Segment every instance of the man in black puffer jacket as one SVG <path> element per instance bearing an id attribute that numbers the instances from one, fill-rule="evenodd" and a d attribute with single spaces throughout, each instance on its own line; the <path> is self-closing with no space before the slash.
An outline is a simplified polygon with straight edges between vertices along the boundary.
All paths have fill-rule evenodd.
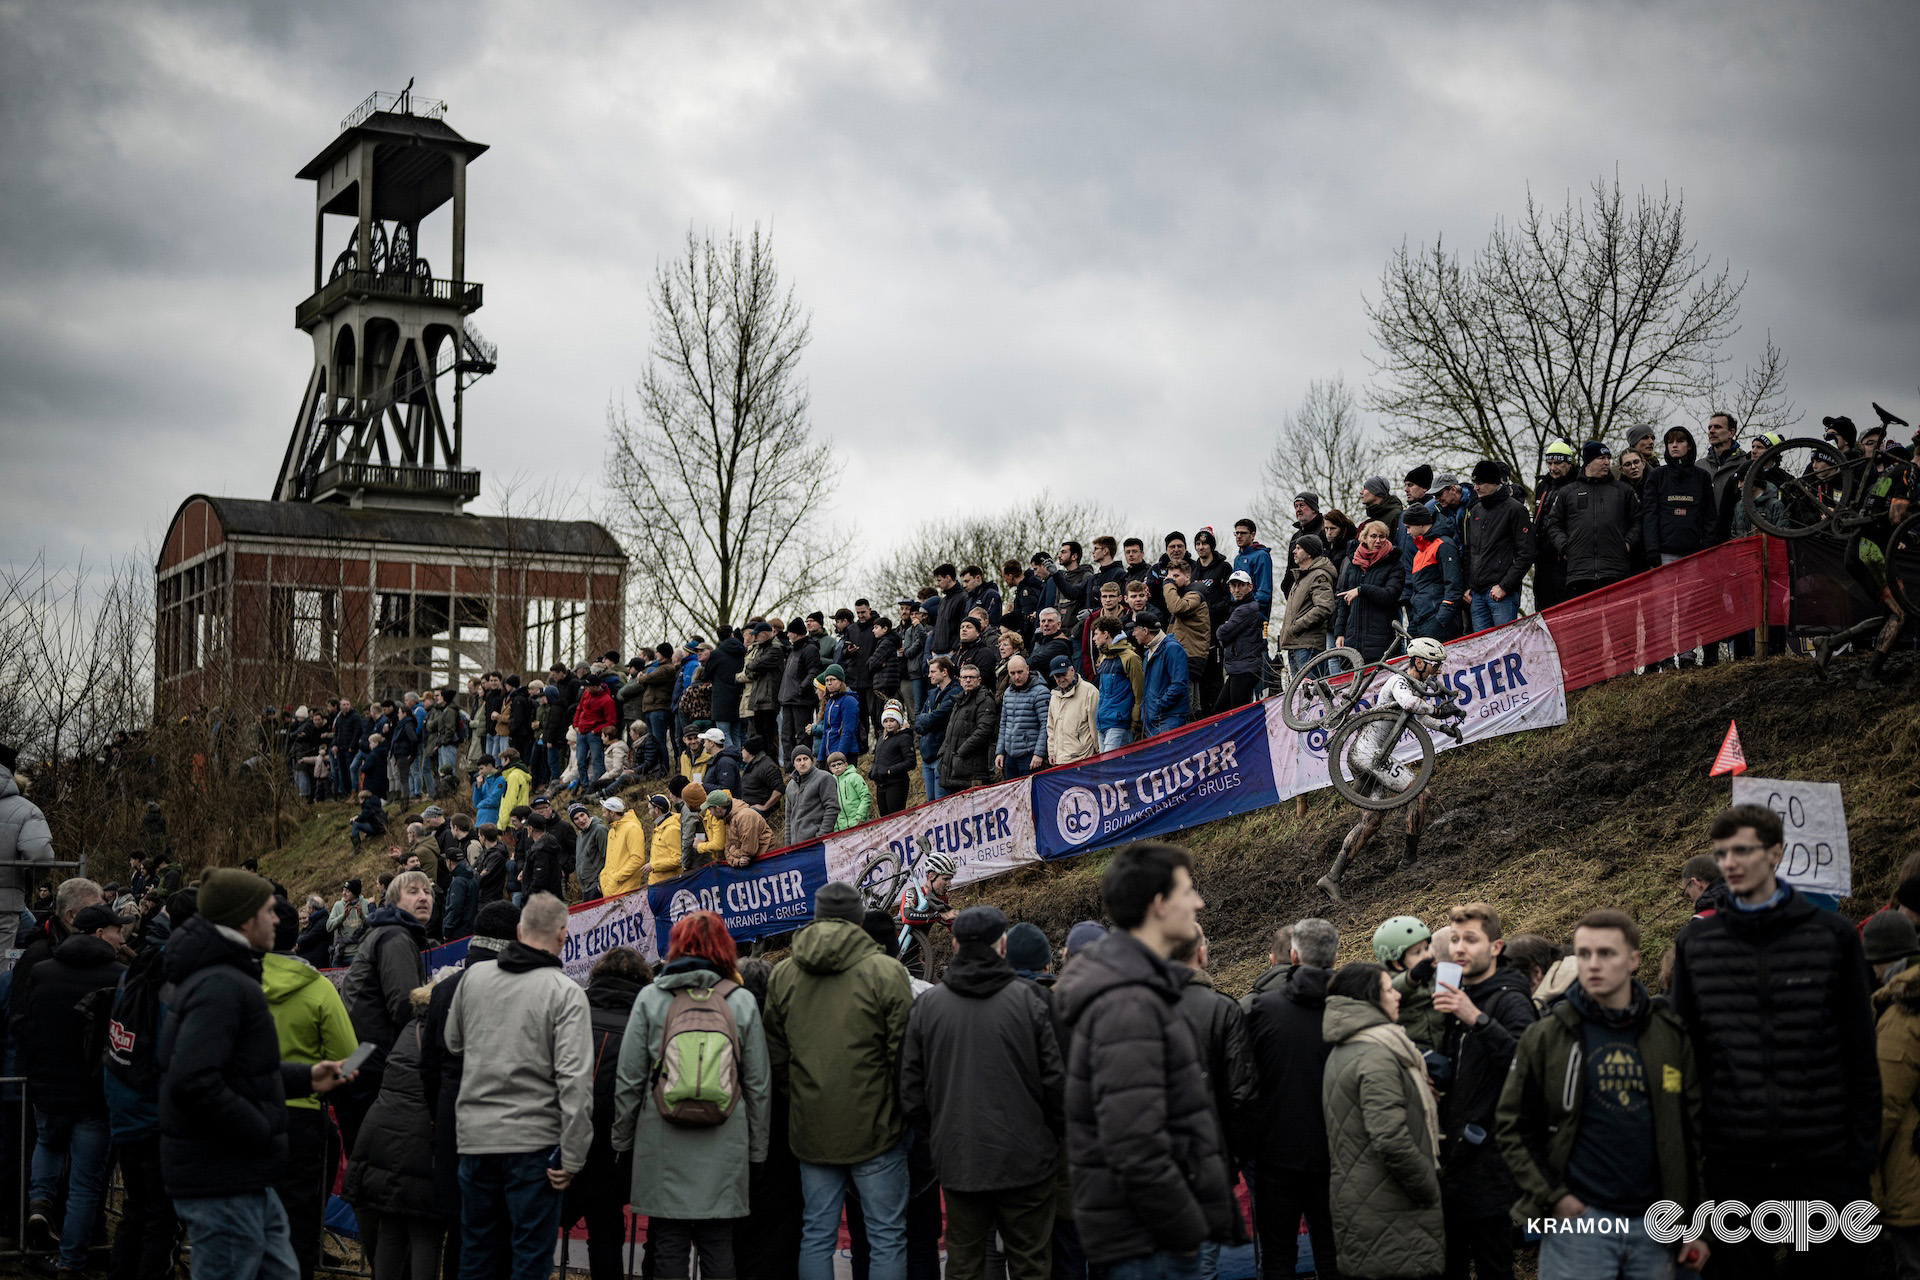
<path id="1" fill-rule="evenodd" d="M 1292 1276 L 1297 1258 L 1299 1221 L 1307 1220 L 1316 1268 L 1331 1275 L 1337 1270 L 1329 1196 L 1330 1160 L 1322 1100 L 1323 1070 L 1332 1047 L 1321 1035 L 1327 990 L 1337 953 L 1338 931 L 1327 920 L 1312 918 L 1294 924 L 1283 958 L 1292 968 L 1284 983 L 1253 995 L 1246 1020 L 1258 1078 L 1260 1111 L 1251 1135 L 1255 1158 L 1254 1208 L 1267 1275 Z"/>
<path id="2" fill-rule="evenodd" d="M 1584 475 L 1557 491 L 1546 518 L 1547 536 L 1565 564 L 1566 600 L 1624 580 L 1630 572 L 1633 550 L 1641 542 L 1642 522 L 1638 501 L 1629 485 L 1612 478 L 1610 449 L 1602 442 L 1590 441 L 1582 446 Z"/>
<path id="3" fill-rule="evenodd" d="M 961 912 L 952 927 L 958 953 L 938 985 L 914 1002 L 900 1053 L 900 1104 L 910 1125 L 930 1138 L 933 1163 L 946 1205 L 947 1268 L 951 1275 L 979 1276 L 996 1226 L 1001 1236 L 1010 1280 L 1040 1280 L 1048 1274 L 1058 1139 L 1063 1127 L 1064 1070 L 1046 994 L 1035 983 L 1021 982 L 1005 957 L 1007 918 L 997 908 L 981 904 Z"/>
<path id="4" fill-rule="evenodd" d="M 339 1062 L 297 1063 L 281 1061 L 278 1034 L 261 983 L 261 954 L 272 947 L 278 923 L 271 882 L 244 870 L 221 868 L 204 874 L 197 894 L 197 913 L 172 935 L 166 947 L 164 973 L 174 987 L 157 1054 L 163 1072 L 159 1097 L 162 1171 L 177 1214 L 187 1227 L 196 1275 L 244 1280 L 266 1273 L 286 1278 L 299 1274 L 285 1213 L 273 1189 L 287 1159 L 286 1096 L 330 1091 L 342 1082 Z"/>
<path id="5" fill-rule="evenodd" d="M 1468 591 L 1474 632 L 1513 621 L 1517 617 L 1522 583 L 1535 558 L 1535 531 L 1527 507 L 1515 497 L 1506 481 L 1506 465 L 1494 460 L 1476 462 L 1472 475 L 1476 497 L 1465 516 L 1462 532 L 1463 573 Z"/>
<path id="6" fill-rule="evenodd" d="M 1234 1210 L 1224 1152 L 1200 1048 L 1178 1008 L 1180 989 L 1166 956 L 1177 943 L 1194 937 L 1202 901 L 1191 880 L 1191 857 L 1179 846 L 1147 840 L 1124 847 L 1113 857 L 1101 880 L 1107 913 L 1119 927 L 1075 957 L 1055 988 L 1057 1007 L 1071 1034 L 1066 1105 L 1075 1222 L 1089 1262 L 1103 1265 L 1119 1280 L 1176 1268 L 1191 1270 L 1200 1245 L 1230 1240 Z"/>
<path id="7" fill-rule="evenodd" d="M 1855 929 L 1838 913 L 1820 909 L 1776 877 L 1785 838 L 1780 818 L 1766 807 L 1736 806 L 1718 815 L 1710 830 L 1726 896 L 1711 916 L 1695 916 L 1676 937 L 1672 1001 L 1696 1047 L 1704 1086 L 1703 1138 L 1708 1197 L 1718 1200 L 1824 1200 L 1837 1207 L 1867 1197 L 1880 1143 L 1881 1088 L 1869 991 L 1873 980 Z M 1714 1262 L 1739 1275 L 1758 1252 L 1770 1260 L 1772 1247 L 1713 1243 Z M 1811 1265 L 1821 1275 L 1861 1274 L 1860 1269 L 1824 1257 L 1838 1238 Z"/>
<path id="8" fill-rule="evenodd" d="M 1432 1006 L 1447 1017 L 1440 1050 L 1452 1065 L 1451 1083 L 1440 1101 L 1439 1116 L 1443 1138 L 1441 1180 L 1448 1276 L 1467 1276 L 1469 1261 L 1482 1280 L 1512 1277 L 1514 1265 L 1509 1211 L 1519 1192 L 1495 1139 L 1498 1103 L 1520 1038 L 1537 1017 L 1527 977 L 1501 963 L 1502 929 L 1499 914 L 1486 903 L 1470 903 L 1451 909 L 1451 959 L 1462 966 L 1461 987 L 1438 986 Z"/>

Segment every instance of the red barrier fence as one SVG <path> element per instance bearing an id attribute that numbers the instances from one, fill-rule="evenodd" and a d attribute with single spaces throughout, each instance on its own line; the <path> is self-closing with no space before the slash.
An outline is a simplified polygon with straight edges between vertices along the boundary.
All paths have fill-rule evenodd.
<path id="1" fill-rule="evenodd" d="M 1566 690 L 1570 692 L 1765 625 L 1787 624 L 1790 580 L 1786 547 L 1782 541 L 1757 534 L 1708 549 L 1542 611 L 1557 648 Z M 1762 615 L 1763 594 L 1769 608 Z"/>

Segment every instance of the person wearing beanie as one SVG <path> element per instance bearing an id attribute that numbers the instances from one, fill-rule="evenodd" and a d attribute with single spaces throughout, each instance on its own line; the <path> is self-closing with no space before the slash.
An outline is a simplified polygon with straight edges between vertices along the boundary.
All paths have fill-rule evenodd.
<path id="1" fill-rule="evenodd" d="M 1056 980 L 1053 952 L 1045 933 L 1039 926 L 1024 921 L 1012 925 L 1007 931 L 1006 958 L 1019 976 L 1043 987 L 1051 987 Z"/>
<path id="2" fill-rule="evenodd" d="M 819 767 L 810 748 L 798 745 L 792 755 L 792 772 L 786 787 L 786 839 L 789 844 L 797 844 L 819 839 L 838 829 L 839 791 L 837 779 L 826 769 Z"/>
<path id="3" fill-rule="evenodd" d="M 289 946 L 278 946 L 262 958 L 262 988 L 277 1030 L 283 1061 L 310 1063 L 344 1059 L 354 1051 L 359 1039 L 339 990 L 313 967 L 290 953 Z M 328 1123 L 316 1097 L 288 1098 L 288 1158 L 285 1175 L 275 1185 L 289 1222 L 290 1239 L 304 1278 L 311 1276 L 320 1259 L 327 1183 Z M 275 899 L 284 926 L 293 909 L 282 899 Z"/>
<path id="4" fill-rule="evenodd" d="M 1891 979 L 1909 967 L 1914 956 L 1920 952 L 1920 934 L 1911 920 L 1899 909 L 1883 909 L 1868 918 L 1860 929 L 1865 958 L 1873 970 L 1877 987 L 1885 987 Z"/>
<path id="5" fill-rule="evenodd" d="M 899 1054 L 914 998 L 905 967 L 863 930 L 864 904 L 854 886 L 832 880 L 815 893 L 814 919 L 794 935 L 791 963 L 780 964 L 769 979 L 764 1014 L 765 1037 L 775 1085 L 790 1101 L 788 1132 L 791 1150 L 800 1163 L 804 1210 L 799 1271 L 804 1280 L 830 1280 L 847 1183 L 857 1179 L 869 1245 L 872 1280 L 906 1280 L 907 1136 L 898 1094 Z"/>
<path id="6" fill-rule="evenodd" d="M 1565 568 L 1565 599 L 1571 599 L 1624 580 L 1632 570 L 1632 558 L 1644 535 L 1639 503 L 1630 487 L 1612 478 L 1610 449 L 1602 441 L 1588 441 L 1581 447 L 1582 474 L 1556 491 L 1546 518 L 1546 535 Z"/>
<path id="7" fill-rule="evenodd" d="M 1070 961 L 1106 936 L 1107 928 L 1096 921 L 1086 920 L 1077 923 L 1070 928 L 1063 948 L 1065 959 Z"/>
<path id="8" fill-rule="evenodd" d="M 928 1135 L 946 1210 L 947 1266 L 955 1276 L 978 1276 L 997 1227 L 1009 1280 L 1044 1280 L 1049 1275 L 1058 1134 L 1063 1127 L 1064 1066 L 1047 995 L 1033 982 L 1021 981 L 1008 957 L 1007 920 L 997 907 L 981 904 L 962 911 L 952 924 L 957 952 L 942 982 L 913 1003 L 900 1056 L 900 1102 L 910 1125 Z"/>
<path id="9" fill-rule="evenodd" d="M 847 687 L 844 671 L 837 662 L 827 666 L 821 673 L 820 682 L 826 693 L 818 718 L 809 727 L 809 733 L 815 736 L 818 752 L 840 751 L 851 759 L 858 756 L 862 710 L 859 697 Z"/>
<path id="10" fill-rule="evenodd" d="M 1665 465 L 1658 465 L 1644 480 L 1642 518 L 1642 552 L 1649 565 L 1666 564 L 1715 544 L 1719 524 L 1712 475 L 1701 465 L 1694 436 L 1688 428 L 1675 425 L 1664 434 Z"/>
<path id="11" fill-rule="evenodd" d="M 1377 520 L 1386 525 L 1390 539 L 1397 533 L 1399 520 L 1405 504 L 1392 494 L 1389 481 L 1383 476 L 1373 476 L 1364 481 L 1359 494 L 1359 500 L 1364 509 L 1364 515 L 1359 522 L 1364 529 L 1365 522 Z"/>
<path id="12" fill-rule="evenodd" d="M 870 772 L 879 816 L 886 816 L 905 810 L 911 780 L 918 766 L 914 735 L 908 731 L 905 713 L 898 702 L 889 702 L 882 712 L 880 720 L 881 736 L 875 744 Z"/>
<path id="13" fill-rule="evenodd" d="M 683 786 L 680 795 L 681 874 L 686 874 L 708 864 L 713 859 L 698 852 L 700 844 L 718 840 L 720 847 L 724 847 L 725 827 L 719 816 L 704 805 L 708 794 L 703 784 L 696 781 Z"/>
<path id="14" fill-rule="evenodd" d="M 1298 567 L 1293 553 L 1304 537 L 1312 536 L 1320 539 L 1324 547 L 1326 528 L 1320 495 L 1308 489 L 1293 496 L 1293 530 L 1288 546 L 1285 565 L 1277 588 L 1283 594 L 1290 593 L 1298 574 Z"/>
<path id="15" fill-rule="evenodd" d="M 1286 602 L 1277 641 L 1291 672 L 1298 670 L 1327 647 L 1328 631 L 1337 610 L 1335 586 L 1339 571 L 1327 555 L 1325 540 L 1319 533 L 1304 533 L 1294 540 L 1288 572 Z M 1251 672 L 1255 679 L 1246 683 L 1251 694 L 1265 657 L 1257 631 L 1253 642 L 1240 635 L 1240 669 Z"/>
<path id="16" fill-rule="evenodd" d="M 1430 637 L 1444 642 L 1460 635 L 1461 608 L 1464 603 L 1464 583 L 1459 552 L 1451 540 L 1435 533 L 1435 517 L 1425 504 L 1410 506 L 1403 516 L 1402 534 L 1408 545 L 1405 597 L 1409 633 L 1414 637 Z"/>
<path id="17" fill-rule="evenodd" d="M 1434 483 L 1434 470 L 1431 465 L 1421 464 L 1408 472 L 1403 479 L 1403 487 L 1406 505 L 1410 506 L 1427 502 Z"/>
<path id="18" fill-rule="evenodd" d="M 285 1210 L 273 1190 L 287 1174 L 289 1098 L 330 1091 L 343 1082 L 340 1061 L 294 1062 L 282 1060 L 279 1033 L 262 986 L 261 954 L 271 949 L 279 921 L 271 884 L 259 875 L 235 868 L 216 868 L 201 877 L 196 913 L 173 932 L 164 951 L 163 974 L 174 985 L 156 1057 L 160 1066 L 161 1171 L 176 1214 L 185 1225 L 197 1268 L 212 1276 L 296 1275 L 299 1271 Z"/>
<path id="19" fill-rule="evenodd" d="M 446 1048 L 445 1030 L 448 1013 L 460 982 L 479 965 L 492 964 L 516 936 L 521 909 L 509 901 L 491 901 L 480 906 L 464 964 L 433 985 L 421 1022 L 420 1076 L 427 1110 L 433 1115 L 433 1171 L 434 1193 L 440 1216 L 451 1223 L 459 1223 L 461 1195 L 458 1177 L 457 1110 L 465 1057 Z M 445 1234 L 443 1274 L 460 1275 L 461 1232 L 456 1228 Z"/>
<path id="20" fill-rule="evenodd" d="M 1488 459 L 1475 463 L 1472 474 L 1475 497 L 1462 518 L 1460 547 L 1473 632 L 1512 622 L 1517 617 L 1523 582 L 1535 559 L 1535 527 L 1526 505 L 1516 498 L 1506 481 L 1507 469 L 1500 461 Z"/>

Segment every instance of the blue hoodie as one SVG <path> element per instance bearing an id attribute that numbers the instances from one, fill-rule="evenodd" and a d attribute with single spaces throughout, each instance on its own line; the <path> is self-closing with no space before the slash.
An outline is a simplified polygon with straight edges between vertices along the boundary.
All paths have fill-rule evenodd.
<path id="1" fill-rule="evenodd" d="M 1253 582 L 1253 598 L 1259 609 L 1263 620 L 1270 620 L 1273 591 L 1272 563 L 1270 550 L 1262 544 L 1254 542 L 1234 556 L 1233 567 L 1235 571 L 1246 571 Z"/>
<path id="2" fill-rule="evenodd" d="M 505 790 L 506 780 L 502 773 L 496 773 L 473 782 L 471 797 L 475 812 L 475 824 L 493 823 L 497 825 L 499 818 L 499 806 Z"/>

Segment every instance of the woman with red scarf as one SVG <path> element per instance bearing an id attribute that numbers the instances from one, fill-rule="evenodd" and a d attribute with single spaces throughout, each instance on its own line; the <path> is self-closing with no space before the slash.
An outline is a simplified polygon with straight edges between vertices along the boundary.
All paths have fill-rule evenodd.
<path id="1" fill-rule="evenodd" d="M 1358 650 L 1367 664 L 1378 662 L 1394 641 L 1393 624 L 1398 619 L 1405 572 L 1385 523 L 1369 520 L 1360 529 L 1360 543 L 1336 584 L 1335 647 L 1351 647 Z"/>

